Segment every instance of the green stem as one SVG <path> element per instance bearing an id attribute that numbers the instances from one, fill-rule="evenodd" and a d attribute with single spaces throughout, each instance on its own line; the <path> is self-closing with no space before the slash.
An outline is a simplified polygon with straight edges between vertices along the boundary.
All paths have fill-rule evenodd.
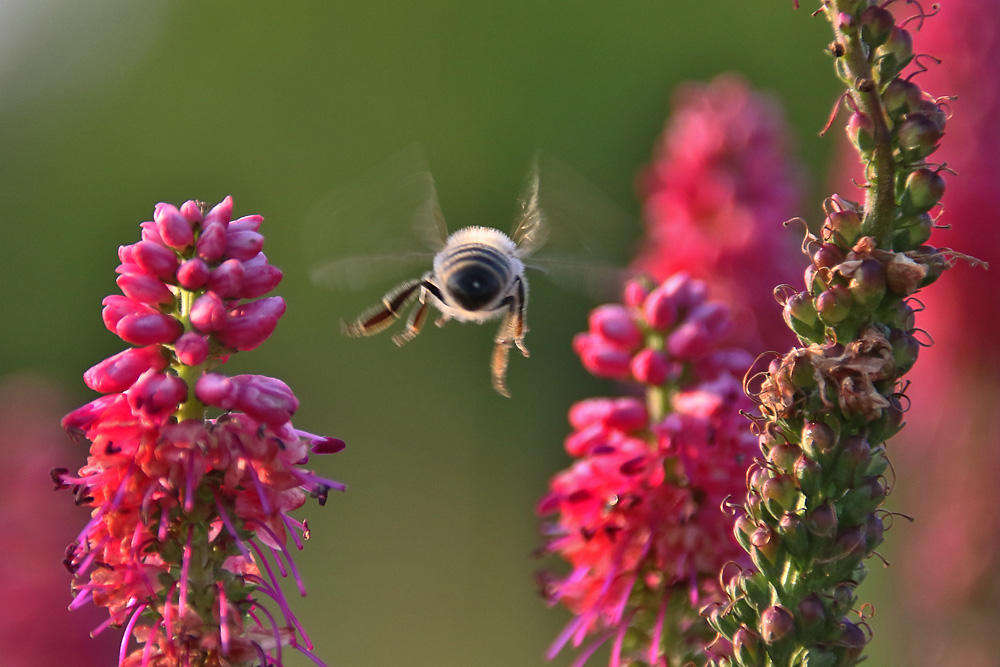
<path id="1" fill-rule="evenodd" d="M 175 414 L 178 421 L 193 420 L 203 421 L 205 417 L 206 406 L 195 397 L 195 385 L 197 381 L 204 373 L 207 365 L 203 364 L 195 366 L 190 366 L 179 364 L 174 367 L 177 374 L 185 383 L 187 387 L 187 400 L 181 404 Z M 180 320 L 186 332 L 194 330 L 190 319 L 191 310 L 197 293 L 180 288 L 178 296 Z"/>
<path id="2" fill-rule="evenodd" d="M 862 42 L 857 22 L 849 22 L 846 29 L 837 16 L 844 10 L 840 7 L 848 0 L 833 0 L 825 9 L 834 31 L 837 44 L 843 48 L 843 54 L 838 54 L 844 67 L 842 74 L 849 88 L 849 93 L 858 111 L 870 118 L 874 125 L 873 133 L 875 144 L 866 172 L 869 185 L 867 189 L 863 225 L 866 234 L 874 238 L 878 247 L 884 250 L 892 250 L 892 226 L 896 212 L 895 189 L 895 166 L 891 134 L 886 115 L 878 92 L 867 46 Z"/>

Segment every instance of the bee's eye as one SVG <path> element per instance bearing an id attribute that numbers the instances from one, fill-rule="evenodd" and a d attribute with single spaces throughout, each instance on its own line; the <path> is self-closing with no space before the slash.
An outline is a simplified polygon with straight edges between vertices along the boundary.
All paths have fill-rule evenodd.
<path id="1" fill-rule="evenodd" d="M 449 294 L 463 308 L 470 311 L 477 311 L 495 299 L 501 288 L 500 280 L 496 273 L 486 266 L 475 264 L 469 264 L 454 271 L 447 277 L 445 289 Z"/>

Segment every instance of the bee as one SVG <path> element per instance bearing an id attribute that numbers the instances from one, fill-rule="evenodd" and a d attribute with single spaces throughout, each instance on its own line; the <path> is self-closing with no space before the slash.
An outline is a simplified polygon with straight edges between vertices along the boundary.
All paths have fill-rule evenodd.
<path id="1" fill-rule="evenodd" d="M 421 333 L 431 305 L 441 313 L 435 323 L 440 327 L 450 320 L 481 323 L 500 318 L 491 359 L 492 386 L 501 396 L 511 396 L 505 382 L 511 347 L 516 347 L 525 358 L 530 355 L 524 341 L 528 329 L 526 318 L 529 289 L 525 259 L 542 245 L 548 236 L 546 219 L 539 205 L 537 161 L 532 169 L 528 188 L 521 200 L 521 209 L 510 236 L 497 228 L 481 226 L 467 226 L 447 235 L 445 223 L 435 200 L 430 207 L 441 246 L 434 256 L 432 268 L 419 277 L 401 283 L 385 294 L 379 304 L 367 310 L 352 323 L 342 322 L 342 332 L 349 337 L 371 336 L 387 329 L 409 311 L 403 331 L 392 336 L 394 344 L 401 346 Z"/>
<path id="2" fill-rule="evenodd" d="M 412 265 L 414 274 L 385 293 L 380 302 L 340 326 L 347 337 L 368 337 L 385 331 L 403 319 L 401 329 L 391 337 L 399 347 L 419 336 L 432 309 L 438 311 L 438 327 L 451 320 L 480 323 L 500 320 L 490 359 L 492 386 L 501 395 L 510 396 L 505 379 L 512 347 L 528 358 L 526 343 L 529 273 L 543 273 L 570 288 L 597 294 L 610 286 L 613 294 L 622 281 L 622 270 L 593 261 L 597 250 L 604 255 L 626 236 L 608 235 L 608 229 L 626 229 L 635 223 L 574 172 L 549 156 L 535 156 L 520 198 L 510 234 L 490 226 L 467 226 L 448 233 L 428 164 L 418 147 L 410 147 L 381 164 L 353 185 L 329 195 L 316 204 L 307 221 L 305 253 L 313 258 L 312 282 L 341 290 L 360 290 L 382 273 L 399 274 Z M 407 223 L 416 236 L 398 233 Z M 425 250 L 414 248 L 418 239 Z M 534 254 L 545 245 L 545 253 Z"/>

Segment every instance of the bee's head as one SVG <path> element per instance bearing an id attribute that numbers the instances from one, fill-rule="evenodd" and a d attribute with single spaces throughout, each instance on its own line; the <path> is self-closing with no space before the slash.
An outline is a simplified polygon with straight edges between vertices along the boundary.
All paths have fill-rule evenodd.
<path id="1" fill-rule="evenodd" d="M 461 308 L 470 311 L 478 311 L 495 301 L 503 286 L 497 273 L 488 266 L 476 263 L 469 263 L 451 272 L 447 277 L 444 288 L 449 297 L 455 301 Z"/>

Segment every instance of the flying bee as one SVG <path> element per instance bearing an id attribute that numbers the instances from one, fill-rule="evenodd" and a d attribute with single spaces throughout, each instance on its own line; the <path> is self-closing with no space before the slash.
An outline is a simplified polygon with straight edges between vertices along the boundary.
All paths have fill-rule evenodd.
<path id="1" fill-rule="evenodd" d="M 498 229 L 481 226 L 464 227 L 442 238 L 440 250 L 434 255 L 432 268 L 420 277 L 403 282 L 384 295 L 380 304 L 368 309 L 352 323 L 341 323 L 344 335 L 357 337 L 374 335 L 388 328 L 410 308 L 404 330 L 391 338 L 399 347 L 419 335 L 427 316 L 429 305 L 441 312 L 436 322 L 439 327 L 450 320 L 481 323 L 499 318 L 501 322 L 495 339 L 491 362 L 492 386 L 502 396 L 510 396 L 505 380 L 511 346 L 516 346 L 525 358 L 530 355 L 524 341 L 527 332 L 526 313 L 528 298 L 528 282 L 524 260 L 547 239 L 545 218 L 539 206 L 537 167 L 533 167 L 528 190 L 521 203 L 521 213 L 510 236 Z M 434 203 L 433 211 L 437 228 L 443 235 L 445 228 L 439 207 Z"/>
<path id="2" fill-rule="evenodd" d="M 406 320 L 392 339 L 399 347 L 414 339 L 423 329 L 431 308 L 440 311 L 435 323 L 440 327 L 450 320 L 480 323 L 500 319 L 491 356 L 492 385 L 497 392 L 507 397 L 506 374 L 512 346 L 528 357 L 526 315 L 529 292 L 528 273 L 537 270 L 580 290 L 595 291 L 594 286 L 618 288 L 622 271 L 587 260 L 594 246 L 606 251 L 614 242 L 607 238 L 607 228 L 632 226 L 633 221 L 576 176 L 549 157 L 540 171 L 538 155 L 532 163 L 510 234 L 489 226 L 465 226 L 449 234 L 438 201 L 434 181 L 420 150 L 411 147 L 390 159 L 351 187 L 332 193 L 318 203 L 309 217 L 306 252 L 317 260 L 310 276 L 315 283 L 341 289 L 359 290 L 384 272 L 400 273 L 413 262 L 413 275 L 385 293 L 380 302 L 350 322 L 342 322 L 342 332 L 349 337 L 371 336 L 391 328 L 400 319 Z M 408 221 L 427 250 L 417 252 L 398 229 Z M 534 255 L 549 239 L 551 231 L 556 232 L 542 254 Z M 552 212 L 556 212 L 557 225 L 548 224 Z M 372 243 L 378 241 L 377 252 L 368 252 Z M 539 180 L 544 181 L 540 200 Z M 423 263 L 422 274 L 415 263 Z"/>

